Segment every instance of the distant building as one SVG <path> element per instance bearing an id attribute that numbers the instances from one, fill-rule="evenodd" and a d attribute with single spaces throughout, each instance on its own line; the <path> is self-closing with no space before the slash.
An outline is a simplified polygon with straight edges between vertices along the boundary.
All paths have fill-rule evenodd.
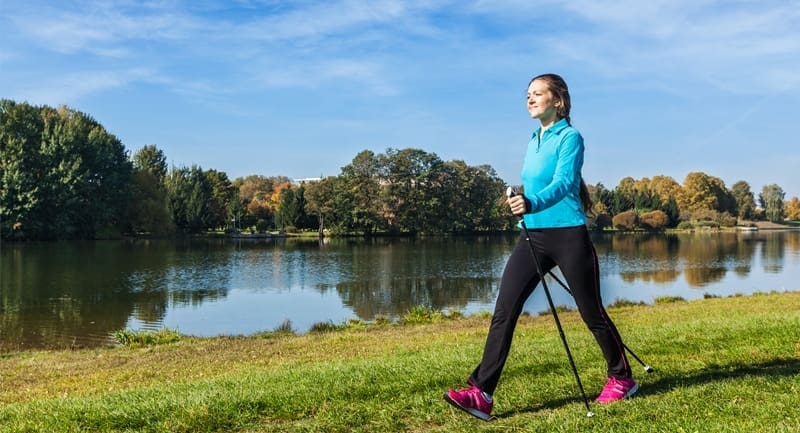
<path id="1" fill-rule="evenodd" d="M 320 177 L 313 177 L 309 178 L 305 178 L 293 179 L 292 180 L 293 183 L 298 185 L 303 183 L 314 182 L 322 180 L 322 178 Z"/>

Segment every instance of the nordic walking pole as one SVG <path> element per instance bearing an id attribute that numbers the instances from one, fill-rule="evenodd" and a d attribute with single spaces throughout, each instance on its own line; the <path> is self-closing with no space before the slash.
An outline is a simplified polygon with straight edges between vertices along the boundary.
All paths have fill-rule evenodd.
<path id="1" fill-rule="evenodd" d="M 623 342 L 622 345 L 625 350 L 641 365 L 647 373 L 653 373 L 654 369 L 643 361 Z M 547 271 L 551 278 L 552 278 L 562 286 L 567 293 L 574 297 L 571 291 L 564 282 L 561 281 L 557 276 L 552 273 L 552 271 Z"/>
<path id="2" fill-rule="evenodd" d="M 550 308 L 553 316 L 569 361 L 575 378 L 583 399 L 587 412 L 587 417 L 593 417 L 594 413 L 592 412 L 583 386 L 572 355 L 567 342 L 566 337 L 557 314 L 556 309 L 552 300 L 551 295 L 547 286 L 542 268 L 540 264 L 531 238 L 523 217 L 520 222 L 530 248 L 532 256 L 544 290 Z M 508 187 L 506 194 L 509 198 L 513 197 L 515 193 L 511 187 Z"/>

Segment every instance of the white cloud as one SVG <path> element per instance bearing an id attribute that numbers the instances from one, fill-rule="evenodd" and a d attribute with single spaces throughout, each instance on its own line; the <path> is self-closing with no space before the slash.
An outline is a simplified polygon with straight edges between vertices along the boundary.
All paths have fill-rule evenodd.
<path id="1" fill-rule="evenodd" d="M 135 9 L 124 2 L 88 2 L 74 8 L 66 8 L 59 4 L 17 3 L 7 13 L 7 21 L 25 38 L 36 43 L 40 48 L 50 50 L 63 54 L 78 54 L 86 52 L 101 56 L 120 57 L 131 54 L 129 45 L 132 41 L 145 40 L 176 40 L 183 39 L 202 28 L 193 18 L 159 5 Z"/>
<path id="2" fill-rule="evenodd" d="M 157 81 L 152 70 L 141 69 L 126 71 L 86 71 L 48 77 L 42 76 L 32 76 L 30 80 L 25 81 L 29 84 L 21 86 L 16 90 L 16 94 L 10 95 L 11 99 L 24 100 L 34 104 L 41 104 L 54 105 L 68 104 L 85 96 L 124 86 L 134 81 Z"/>

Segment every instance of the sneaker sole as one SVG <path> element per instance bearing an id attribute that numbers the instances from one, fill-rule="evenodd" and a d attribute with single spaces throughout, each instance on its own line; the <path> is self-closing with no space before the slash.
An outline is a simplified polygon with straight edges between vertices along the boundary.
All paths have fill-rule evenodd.
<path id="1" fill-rule="evenodd" d="M 484 421 L 488 421 L 491 419 L 491 415 L 482 412 L 475 409 L 467 408 L 463 407 L 455 401 L 450 398 L 446 392 L 443 397 L 445 401 L 454 407 L 459 409 L 475 417 Z"/>

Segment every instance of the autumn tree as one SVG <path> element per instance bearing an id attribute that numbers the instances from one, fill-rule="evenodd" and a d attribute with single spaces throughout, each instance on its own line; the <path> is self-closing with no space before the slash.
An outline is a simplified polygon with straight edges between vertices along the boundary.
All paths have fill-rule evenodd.
<path id="1" fill-rule="evenodd" d="M 784 219 L 791 221 L 800 221 L 800 198 L 793 196 L 790 200 L 785 202 L 784 207 Z"/>
<path id="2" fill-rule="evenodd" d="M 656 195 L 662 204 L 667 203 L 671 200 L 676 200 L 680 194 L 681 186 L 675 179 L 669 176 L 662 175 L 658 175 L 651 178 L 650 185 L 651 191 Z"/>
<path id="3" fill-rule="evenodd" d="M 679 207 L 690 212 L 705 210 L 709 210 L 719 212 L 735 212 L 735 200 L 721 179 L 701 172 L 693 172 L 688 174 L 684 181 L 678 200 Z"/>

